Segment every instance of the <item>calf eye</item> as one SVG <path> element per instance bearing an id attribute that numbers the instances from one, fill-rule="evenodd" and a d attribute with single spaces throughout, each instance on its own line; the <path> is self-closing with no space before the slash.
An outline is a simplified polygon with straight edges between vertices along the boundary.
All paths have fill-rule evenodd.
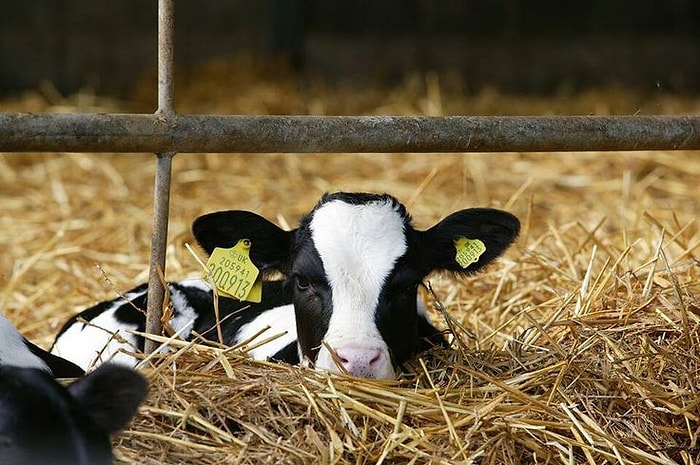
<path id="1" fill-rule="evenodd" d="M 308 291 L 311 289 L 311 285 L 307 278 L 304 277 L 299 275 L 295 275 L 295 281 L 297 290 L 304 292 Z"/>

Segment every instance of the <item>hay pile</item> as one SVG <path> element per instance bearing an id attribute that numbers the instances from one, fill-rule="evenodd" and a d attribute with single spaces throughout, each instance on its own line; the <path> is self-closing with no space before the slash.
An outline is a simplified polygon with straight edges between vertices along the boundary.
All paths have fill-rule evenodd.
<path id="1" fill-rule="evenodd" d="M 181 155 L 175 158 L 167 273 L 171 280 L 189 275 L 198 268 L 184 248 L 191 220 L 203 212 L 226 208 L 249 209 L 291 226 L 327 190 L 388 191 L 407 203 L 419 228 L 429 226 L 453 210 L 475 205 L 501 207 L 517 214 L 525 226 L 517 245 L 483 274 L 463 280 L 431 275 L 425 295 L 437 323 L 455 330 L 454 350 L 434 350 L 409 363 L 401 379 L 390 383 L 357 380 L 288 366 L 251 361 L 238 349 L 176 343 L 178 350 L 143 370 L 151 382 L 151 396 L 129 429 L 114 440 L 118 462 L 150 464 L 289 463 L 589 463 L 700 463 L 700 302 L 699 231 L 700 159 L 697 153 L 642 152 L 638 153 L 289 155 Z M 145 280 L 150 233 L 153 160 L 151 155 L 13 154 L 0 156 L 0 308 L 28 336 L 47 348 L 61 323 L 76 311 Z M 495 96 L 491 90 L 468 96 L 431 76 L 409 79 L 397 89 L 360 92 L 299 83 L 291 77 L 272 78 L 255 66 L 231 70 L 218 63 L 178 81 L 180 112 L 309 113 L 613 113 L 699 111 L 698 100 L 639 96 L 615 88 L 556 100 Z M 130 105 L 81 96 L 62 100 L 46 90 L 0 104 L 3 111 L 74 109 L 146 106 L 148 99 Z"/>

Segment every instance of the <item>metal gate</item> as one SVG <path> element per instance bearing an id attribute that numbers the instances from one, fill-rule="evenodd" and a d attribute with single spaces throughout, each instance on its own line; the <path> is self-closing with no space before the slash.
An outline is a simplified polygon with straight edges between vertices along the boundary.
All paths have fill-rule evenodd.
<path id="1" fill-rule="evenodd" d="M 158 270 L 164 270 L 169 207 L 172 159 L 178 153 L 214 152 L 247 153 L 285 152 L 290 153 L 319 152 L 339 153 L 410 152 L 601 151 L 648 150 L 700 150 L 700 116 L 641 116 L 471 117 L 467 116 L 435 117 L 362 116 L 356 117 L 326 116 L 252 116 L 178 115 L 173 107 L 174 85 L 173 76 L 174 0 L 158 0 L 158 110 L 153 114 L 0 114 L 0 152 L 62 151 L 66 152 L 152 152 L 156 154 L 156 167 L 146 332 L 159 334 L 164 291 Z M 146 352 L 150 352 L 158 346 L 154 341 L 146 340 Z"/>

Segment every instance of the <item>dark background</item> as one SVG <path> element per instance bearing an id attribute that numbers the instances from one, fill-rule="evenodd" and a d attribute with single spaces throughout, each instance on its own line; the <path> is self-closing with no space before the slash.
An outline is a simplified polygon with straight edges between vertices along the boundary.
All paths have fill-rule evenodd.
<path id="1" fill-rule="evenodd" d="M 476 91 L 488 85 L 514 92 L 540 94 L 614 84 L 636 89 L 659 89 L 669 92 L 697 94 L 700 90 L 700 2 L 696 0 L 382 0 L 329 1 L 325 0 L 176 0 L 176 62 L 179 70 L 190 69 L 207 60 L 247 54 L 261 60 L 285 60 L 293 70 L 332 82 L 393 84 L 407 73 L 430 70 L 453 73 L 463 79 L 466 88 Z M 102 94 L 125 96 L 138 80 L 156 70 L 157 1 L 142 0 L 0 0 L 0 96 L 37 87 L 42 80 L 48 80 L 63 94 L 88 86 Z"/>

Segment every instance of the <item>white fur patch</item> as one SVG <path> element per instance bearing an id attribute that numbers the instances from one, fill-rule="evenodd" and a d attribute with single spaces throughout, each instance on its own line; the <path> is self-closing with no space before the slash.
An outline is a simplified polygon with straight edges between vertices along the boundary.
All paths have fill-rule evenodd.
<path id="1" fill-rule="evenodd" d="M 137 329 L 137 325 L 124 323 L 115 318 L 114 314 L 122 305 L 132 305 L 119 299 L 114 301 L 110 307 L 86 324 L 81 321 L 76 321 L 56 340 L 51 352 L 56 355 L 68 360 L 85 370 L 108 361 L 132 367 L 136 365 L 137 361 L 134 357 L 122 351 L 132 352 L 139 351 L 136 336 L 127 331 Z M 128 293 L 123 296 L 128 300 L 132 300 L 148 292 L 144 291 Z"/>
<path id="2" fill-rule="evenodd" d="M 333 310 L 324 340 L 333 348 L 349 345 L 380 349 L 386 356 L 386 365 L 377 377 L 395 377 L 386 344 L 383 340 L 374 320 L 379 297 L 387 277 L 393 269 L 397 260 L 406 253 L 407 246 L 404 228 L 404 219 L 390 201 L 354 205 L 335 200 L 317 208 L 310 224 L 314 244 L 322 260 L 332 293 Z M 324 369 L 337 370 L 328 350 L 321 347 L 315 366 Z"/>
<path id="3" fill-rule="evenodd" d="M 235 339 L 236 344 L 245 341 L 253 336 L 267 326 L 271 328 L 262 333 L 249 344 L 252 345 L 279 334 L 283 335 L 249 351 L 251 357 L 258 360 L 267 360 L 279 351 L 297 339 L 297 334 L 294 307 L 290 304 L 268 310 L 240 328 Z"/>
<path id="4" fill-rule="evenodd" d="M 190 288 L 194 288 L 203 291 L 208 292 L 212 290 L 211 286 L 202 279 L 198 277 L 191 277 L 176 281 L 179 285 Z"/>
<path id="5" fill-rule="evenodd" d="M 180 338 L 185 339 L 189 339 L 192 329 L 192 325 L 198 314 L 182 292 L 171 287 L 170 290 L 170 300 L 174 310 L 173 315 L 169 322 L 170 325 L 176 333 L 178 333 Z M 199 287 L 188 282 L 182 282 L 178 284 L 199 288 Z M 190 326 L 184 330 L 186 326 Z"/>
<path id="6" fill-rule="evenodd" d="M 0 315 L 0 365 L 9 365 L 28 368 L 37 368 L 49 372 L 51 371 L 43 360 L 32 353 L 25 343 L 23 336 L 17 331 L 13 324 L 2 315 Z"/>

